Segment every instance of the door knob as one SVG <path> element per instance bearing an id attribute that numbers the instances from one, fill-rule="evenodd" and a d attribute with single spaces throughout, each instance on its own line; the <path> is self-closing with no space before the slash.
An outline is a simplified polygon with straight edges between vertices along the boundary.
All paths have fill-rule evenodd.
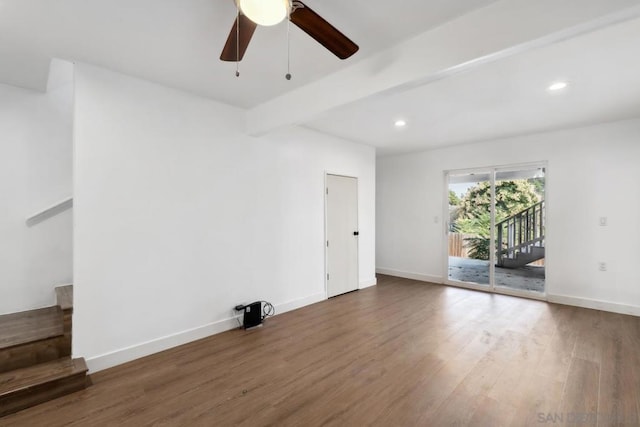
<path id="1" fill-rule="evenodd" d="M 359 231 L 354 231 L 353 234 L 355 236 L 359 236 Z"/>

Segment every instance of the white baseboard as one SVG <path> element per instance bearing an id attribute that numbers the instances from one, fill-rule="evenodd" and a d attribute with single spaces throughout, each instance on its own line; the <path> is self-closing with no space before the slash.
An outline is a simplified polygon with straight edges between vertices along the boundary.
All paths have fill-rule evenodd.
<path id="1" fill-rule="evenodd" d="M 216 334 L 238 327 L 238 323 L 234 317 L 231 317 L 205 325 L 159 338 L 117 350 L 90 358 L 86 360 L 90 373 L 96 372 L 128 362 L 146 356 Z"/>
<path id="2" fill-rule="evenodd" d="M 547 301 L 549 302 L 586 308 L 636 316 L 640 316 L 640 307 L 604 301 L 590 299 L 588 298 L 575 297 L 563 295 L 555 295 L 547 294 Z"/>
<path id="3" fill-rule="evenodd" d="M 322 301 L 326 299 L 325 293 L 319 293 L 310 296 L 298 299 L 293 300 L 283 303 L 275 305 L 276 315 L 280 314 L 300 308 L 309 305 Z"/>
<path id="4" fill-rule="evenodd" d="M 547 294 L 545 299 L 549 302 L 605 311 L 621 314 L 640 316 L 640 307 L 605 301 L 596 300 L 587 298 L 577 297 L 562 295 Z M 409 272 L 386 268 L 376 268 L 376 273 L 397 277 L 406 278 L 421 281 L 441 284 L 445 284 L 442 277 Z M 519 296 L 530 297 L 525 295 L 514 295 Z"/>
<path id="5" fill-rule="evenodd" d="M 185 344 L 239 327 L 238 326 L 237 316 L 224 319 L 198 327 L 148 341 L 104 354 L 86 359 L 90 374 L 109 368 L 143 357 Z M 277 315 L 325 300 L 325 293 L 318 293 L 310 296 L 274 305 Z"/>
<path id="6" fill-rule="evenodd" d="M 359 289 L 362 289 L 377 285 L 377 279 L 375 276 L 374 278 L 362 281 L 359 284 Z"/>
<path id="7" fill-rule="evenodd" d="M 440 276 L 428 275 L 419 273 L 407 272 L 393 269 L 385 268 L 376 268 L 376 273 L 381 274 L 398 277 L 439 284 L 443 284 L 443 278 Z"/>

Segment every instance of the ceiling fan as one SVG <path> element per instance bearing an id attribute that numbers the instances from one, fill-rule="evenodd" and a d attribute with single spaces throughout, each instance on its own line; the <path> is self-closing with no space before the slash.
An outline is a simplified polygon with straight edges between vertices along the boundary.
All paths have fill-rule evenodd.
<path id="1" fill-rule="evenodd" d="M 278 24 L 288 17 L 290 21 L 339 58 L 344 59 L 348 58 L 358 51 L 359 47 L 352 41 L 301 1 L 281 0 L 235 0 L 238 10 L 238 14 L 219 58 L 223 61 L 241 61 L 257 26 L 262 25 L 268 26 Z"/>

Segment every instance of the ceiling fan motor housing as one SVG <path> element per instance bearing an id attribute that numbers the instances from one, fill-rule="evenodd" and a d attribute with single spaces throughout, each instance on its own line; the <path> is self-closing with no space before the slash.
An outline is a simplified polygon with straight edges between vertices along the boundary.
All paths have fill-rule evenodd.
<path id="1" fill-rule="evenodd" d="M 241 12 L 255 23 L 259 25 L 268 26 L 276 25 L 284 20 L 289 14 L 291 10 L 291 0 L 236 0 L 236 3 Z"/>

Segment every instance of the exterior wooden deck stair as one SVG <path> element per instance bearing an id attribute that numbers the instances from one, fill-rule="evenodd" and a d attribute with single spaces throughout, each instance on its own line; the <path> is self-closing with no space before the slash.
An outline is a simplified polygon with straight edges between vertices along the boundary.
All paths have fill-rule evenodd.
<path id="1" fill-rule="evenodd" d="M 496 266 L 506 268 L 519 268 L 536 261 L 545 258 L 545 202 L 543 200 L 512 216 L 496 224 L 496 245 L 497 259 Z"/>
<path id="2" fill-rule="evenodd" d="M 57 306 L 0 316 L 0 417 L 85 388 L 89 385 L 88 369 L 83 358 L 71 358 L 73 295 L 72 285 L 56 288 Z"/>

